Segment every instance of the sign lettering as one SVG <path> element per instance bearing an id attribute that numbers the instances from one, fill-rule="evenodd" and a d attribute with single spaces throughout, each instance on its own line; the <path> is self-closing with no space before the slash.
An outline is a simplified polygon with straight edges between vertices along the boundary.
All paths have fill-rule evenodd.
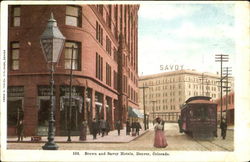
<path id="1" fill-rule="evenodd" d="M 184 69 L 184 65 L 177 65 L 172 64 L 168 65 L 160 65 L 160 70 L 162 71 L 166 71 L 179 70 L 183 70 Z"/>

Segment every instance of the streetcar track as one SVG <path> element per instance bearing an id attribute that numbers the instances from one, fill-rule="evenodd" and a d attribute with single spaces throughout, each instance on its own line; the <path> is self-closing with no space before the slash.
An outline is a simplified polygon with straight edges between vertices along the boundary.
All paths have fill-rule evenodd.
<path id="1" fill-rule="evenodd" d="M 200 143 L 200 142 L 194 139 L 194 141 L 196 141 L 196 142 L 207 150 L 211 151 L 212 150 Z"/>
<path id="2" fill-rule="evenodd" d="M 228 149 L 213 142 L 211 142 L 212 144 L 216 145 L 217 147 L 219 147 L 228 151 L 232 151 L 233 150 Z M 210 142 L 210 141 L 209 141 Z"/>
<path id="3" fill-rule="evenodd" d="M 211 141 L 204 141 L 210 143 L 224 150 L 231 151 L 233 151 L 226 148 Z M 194 141 L 195 141 L 200 145 L 209 151 L 215 151 L 211 149 L 200 142 L 198 140 L 194 139 Z"/>

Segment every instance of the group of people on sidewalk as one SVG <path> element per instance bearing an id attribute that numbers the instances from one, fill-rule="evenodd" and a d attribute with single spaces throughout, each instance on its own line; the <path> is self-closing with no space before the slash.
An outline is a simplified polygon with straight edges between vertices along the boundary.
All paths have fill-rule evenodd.
<path id="1" fill-rule="evenodd" d="M 133 121 L 131 124 L 128 119 L 126 122 L 126 135 L 130 135 L 130 134 L 132 131 L 132 134 L 131 135 L 134 136 L 138 135 L 139 136 L 140 129 L 142 129 L 142 128 L 139 122 L 137 121 Z"/>
<path id="2" fill-rule="evenodd" d="M 103 137 L 109 133 L 110 129 L 110 127 L 109 122 L 108 122 L 102 118 L 98 121 L 94 118 L 92 122 L 92 131 L 93 139 L 97 139 L 97 134 L 101 135 L 101 137 Z M 131 125 L 128 119 L 126 122 L 126 135 L 130 135 L 130 133 L 132 130 L 132 134 L 131 135 L 134 136 L 139 135 L 139 132 L 142 128 L 139 122 L 132 122 L 132 124 Z M 117 131 L 119 137 L 120 135 L 120 131 L 122 128 L 122 122 L 119 120 L 118 119 L 115 123 L 115 128 Z"/>
<path id="3" fill-rule="evenodd" d="M 101 137 L 104 137 L 104 135 L 108 135 L 108 134 L 110 130 L 109 122 L 108 122 L 102 118 L 97 122 L 98 121 L 94 118 L 92 122 L 92 131 L 93 139 L 96 139 L 97 134 L 101 135 Z"/>

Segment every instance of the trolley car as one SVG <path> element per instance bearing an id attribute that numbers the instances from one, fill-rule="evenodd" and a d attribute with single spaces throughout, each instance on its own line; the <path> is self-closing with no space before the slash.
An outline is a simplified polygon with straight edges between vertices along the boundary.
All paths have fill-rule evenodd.
<path id="1" fill-rule="evenodd" d="M 203 96 L 193 96 L 195 97 L 190 97 L 181 108 L 181 118 L 182 124 L 180 125 L 180 129 L 186 133 L 194 138 L 206 139 L 210 139 L 214 137 L 215 135 L 217 138 L 217 104 L 212 101 L 211 102 L 211 97 Z"/>

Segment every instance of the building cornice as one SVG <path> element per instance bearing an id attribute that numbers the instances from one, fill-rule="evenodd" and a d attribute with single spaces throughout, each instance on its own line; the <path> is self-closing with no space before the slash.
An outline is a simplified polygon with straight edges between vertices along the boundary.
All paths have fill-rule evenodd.
<path id="1" fill-rule="evenodd" d="M 141 76 L 140 75 L 139 80 L 145 80 L 159 78 L 161 77 L 172 76 L 185 74 L 190 75 L 199 75 L 201 76 L 203 74 L 205 76 L 217 78 L 221 77 L 220 76 L 219 74 L 215 74 L 207 72 L 200 72 L 192 70 L 180 70 L 176 71 L 166 72 L 160 73 L 149 75 Z"/>

